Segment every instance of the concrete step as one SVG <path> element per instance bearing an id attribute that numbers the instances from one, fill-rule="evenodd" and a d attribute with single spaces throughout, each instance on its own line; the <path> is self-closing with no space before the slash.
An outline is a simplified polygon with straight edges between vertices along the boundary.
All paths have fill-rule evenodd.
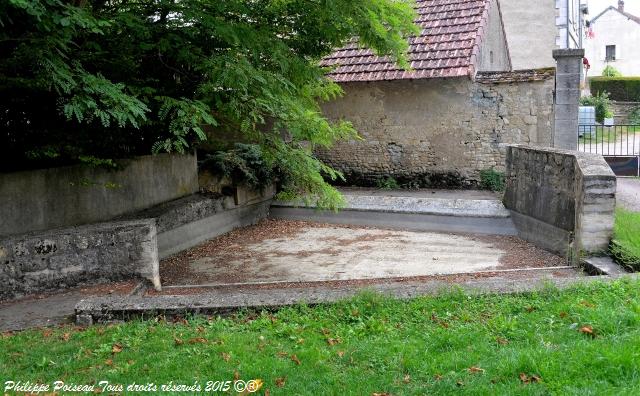
<path id="1" fill-rule="evenodd" d="M 359 225 L 425 231 L 470 233 L 504 235 L 516 235 L 517 231 L 510 217 L 510 213 L 504 206 L 498 196 L 484 191 L 462 190 L 394 190 L 352 189 L 341 190 L 346 200 L 346 206 L 340 212 L 322 211 L 314 207 L 305 207 L 301 202 L 273 201 L 270 211 L 270 217 L 294 220 L 306 220 L 330 223 Z"/>

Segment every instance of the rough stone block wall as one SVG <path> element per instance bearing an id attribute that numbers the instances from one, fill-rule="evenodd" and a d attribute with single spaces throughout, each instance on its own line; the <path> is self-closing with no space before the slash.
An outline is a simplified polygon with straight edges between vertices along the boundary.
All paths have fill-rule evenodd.
<path id="1" fill-rule="evenodd" d="M 158 256 L 155 220 L 138 220 L 136 221 L 113 222 L 34 233 L 0 239 L 0 299 L 10 298 L 32 293 L 65 288 L 84 284 L 133 278 L 147 278 L 159 287 Z"/>
<path id="2" fill-rule="evenodd" d="M 518 146 L 509 146 L 507 150 L 506 169 L 506 188 L 504 200 L 505 207 L 512 211 L 512 217 L 520 236 L 542 247 L 568 256 L 573 259 L 583 252 L 592 253 L 603 251 L 607 249 L 613 230 L 615 203 L 616 177 L 600 155 L 559 149 Z"/>
<path id="3" fill-rule="evenodd" d="M 622 125 L 629 124 L 629 116 L 632 111 L 637 108 L 640 108 L 640 102 L 626 102 L 612 101 L 611 104 L 612 111 L 614 115 L 614 123 L 617 125 Z"/>
<path id="4" fill-rule="evenodd" d="M 375 185 L 377 180 L 391 176 L 402 182 L 423 186 L 471 186 L 478 183 L 480 170 L 492 168 L 504 171 L 505 143 L 516 143 L 546 146 L 551 145 L 553 122 L 553 70 L 546 69 L 541 71 L 525 71 L 517 73 L 479 73 L 475 83 L 467 78 L 408 80 L 366 83 L 349 83 L 344 85 L 345 96 L 323 105 L 324 112 L 331 120 L 344 119 L 352 122 L 363 139 L 339 143 L 329 150 L 321 150 L 316 153 L 322 160 L 345 173 L 350 184 Z"/>

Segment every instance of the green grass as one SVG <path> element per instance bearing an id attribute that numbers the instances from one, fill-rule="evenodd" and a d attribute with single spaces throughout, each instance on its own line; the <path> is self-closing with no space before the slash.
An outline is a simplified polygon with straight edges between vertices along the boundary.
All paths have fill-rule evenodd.
<path id="1" fill-rule="evenodd" d="M 471 296 L 458 291 L 401 302 L 368 292 L 355 299 L 331 305 L 290 307 L 271 313 L 244 312 L 228 318 L 191 318 L 185 322 L 137 321 L 111 326 L 94 326 L 84 330 L 67 327 L 52 330 L 31 330 L 0 338 L 0 385 L 8 380 L 50 383 L 61 379 L 67 383 L 88 384 L 103 380 L 121 384 L 169 383 L 204 384 L 209 380 L 262 379 L 265 384 L 259 394 L 312 395 L 430 394 L 593 395 L 640 394 L 640 282 L 632 280 L 622 280 L 607 284 L 597 283 L 560 291 L 548 287 L 538 292 L 522 295 L 499 296 L 495 295 Z"/>
<path id="2" fill-rule="evenodd" d="M 633 212 L 618 208 L 616 212 L 614 231 L 614 236 L 612 246 L 612 253 L 619 263 L 627 266 L 636 271 L 640 271 L 640 212 Z"/>

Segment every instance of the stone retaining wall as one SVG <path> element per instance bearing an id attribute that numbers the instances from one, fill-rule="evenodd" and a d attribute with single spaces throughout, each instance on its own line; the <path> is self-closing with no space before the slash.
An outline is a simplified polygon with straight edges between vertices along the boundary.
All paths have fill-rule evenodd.
<path id="1" fill-rule="evenodd" d="M 104 223 L 26 234 L 0 239 L 0 299 L 10 298 L 32 293 L 66 288 L 84 284 L 135 278 L 144 278 L 152 282 L 156 287 L 160 286 L 158 267 L 158 256 L 155 220 L 142 220 Z"/>
<path id="2" fill-rule="evenodd" d="M 577 259 L 579 254 L 606 251 L 613 231 L 615 203 L 616 178 L 608 165 L 600 155 L 574 151 L 546 148 L 540 148 L 512 145 L 507 148 L 505 206 L 511 210 L 513 220 L 520 236 L 543 248 L 566 255 L 573 260 Z"/>
<path id="3" fill-rule="evenodd" d="M 631 112 L 635 109 L 640 107 L 640 102 L 627 102 L 611 101 L 611 105 L 612 111 L 614 115 L 614 123 L 617 125 L 622 125 L 629 124 L 629 116 Z"/>

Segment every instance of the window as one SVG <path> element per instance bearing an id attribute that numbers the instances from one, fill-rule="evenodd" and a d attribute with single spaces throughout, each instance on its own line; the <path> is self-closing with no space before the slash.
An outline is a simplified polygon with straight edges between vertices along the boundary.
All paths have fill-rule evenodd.
<path id="1" fill-rule="evenodd" d="M 616 59 L 616 46 L 614 45 L 607 45 L 606 48 L 606 56 L 605 60 L 608 61 L 615 61 Z"/>

